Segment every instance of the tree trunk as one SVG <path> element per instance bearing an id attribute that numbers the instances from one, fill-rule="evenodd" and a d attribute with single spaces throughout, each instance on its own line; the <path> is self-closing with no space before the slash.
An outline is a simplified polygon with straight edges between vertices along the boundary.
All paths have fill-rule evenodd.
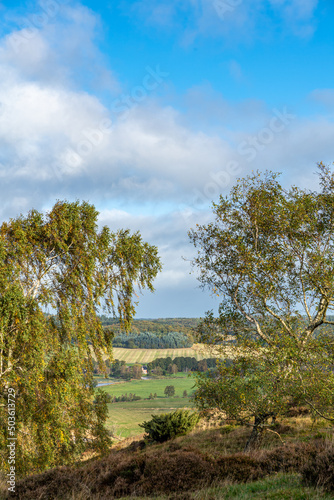
<path id="1" fill-rule="evenodd" d="M 263 425 L 267 419 L 267 416 L 262 415 L 260 416 L 256 416 L 255 419 L 253 427 L 244 449 L 244 453 L 258 448 L 261 442 L 263 431 L 264 430 Z"/>

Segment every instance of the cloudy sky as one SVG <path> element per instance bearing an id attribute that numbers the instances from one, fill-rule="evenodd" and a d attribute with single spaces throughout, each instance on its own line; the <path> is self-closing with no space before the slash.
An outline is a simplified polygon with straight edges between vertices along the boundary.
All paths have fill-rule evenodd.
<path id="1" fill-rule="evenodd" d="M 217 306 L 217 301 L 199 287 L 189 262 L 195 254 L 188 240 L 187 231 L 197 223 L 209 222 L 211 202 L 217 200 L 220 193 L 227 194 L 237 179 L 256 169 L 282 171 L 282 183 L 312 188 L 317 185 L 315 173 L 317 161 L 331 163 L 334 159 L 334 28 L 334 2 L 327 0 L 132 0 L 95 1 L 50 0 L 32 1 L 0 0 L 0 163 L 1 221 L 32 209 L 49 210 L 58 199 L 91 201 L 100 212 L 100 223 L 114 230 L 120 227 L 140 230 L 145 240 L 158 246 L 164 267 L 156 282 L 156 294 L 145 293 L 141 298 L 136 317 L 198 317 Z"/>

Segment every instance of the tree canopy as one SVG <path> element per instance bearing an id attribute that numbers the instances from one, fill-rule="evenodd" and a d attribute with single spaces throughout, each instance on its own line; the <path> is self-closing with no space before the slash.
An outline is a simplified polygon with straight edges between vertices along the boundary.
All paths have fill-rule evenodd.
<path id="1" fill-rule="evenodd" d="M 44 214 L 34 210 L 2 224 L 0 228 L 0 377 L 2 402 L 0 448 L 2 465 L 7 468 L 6 447 L 8 432 L 6 392 L 10 388 L 16 392 L 16 431 L 17 442 L 16 463 L 18 470 L 38 470 L 49 466 L 68 462 L 83 451 L 88 443 L 102 451 L 108 443 L 108 435 L 102 424 L 106 417 L 106 401 L 102 391 L 93 397 L 92 371 L 94 358 L 104 367 L 102 356 L 111 356 L 112 332 L 103 328 L 98 317 L 101 309 L 118 316 L 123 328 L 128 329 L 135 312 L 136 289 L 147 288 L 153 292 L 153 281 L 161 267 L 156 247 L 143 242 L 140 233 L 130 234 L 129 230 L 120 230 L 114 233 L 105 226 L 99 231 L 97 225 L 98 211 L 88 203 L 58 201 L 49 213 Z"/>
<path id="2" fill-rule="evenodd" d="M 295 186 L 287 190 L 280 185 L 277 174 L 271 172 L 257 173 L 237 182 L 228 196 L 221 196 L 219 202 L 213 205 L 214 221 L 190 231 L 189 236 L 199 253 L 192 263 L 200 272 L 199 281 L 221 298 L 218 317 L 209 312 L 200 328 L 202 341 L 213 345 L 223 358 L 233 356 L 234 362 L 228 365 L 223 362 L 216 371 L 202 376 L 198 382 L 197 403 L 201 408 L 216 407 L 231 417 L 243 422 L 262 427 L 269 417 L 283 413 L 290 398 L 294 397 L 310 407 L 314 413 L 329 419 L 333 418 L 334 402 L 333 350 L 334 342 L 332 322 L 329 318 L 334 298 L 334 173 L 320 162 L 319 167 L 320 191 L 301 189 Z"/>

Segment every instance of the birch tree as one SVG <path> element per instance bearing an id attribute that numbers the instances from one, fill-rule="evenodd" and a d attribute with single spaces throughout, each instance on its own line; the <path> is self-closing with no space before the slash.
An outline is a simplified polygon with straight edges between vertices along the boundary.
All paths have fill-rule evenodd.
<path id="1" fill-rule="evenodd" d="M 334 173 L 321 162 L 318 166 L 320 190 L 306 190 L 294 186 L 287 190 L 278 183 L 279 174 L 268 172 L 264 174 L 257 173 L 238 181 L 228 196 L 221 196 L 219 203 L 213 205 L 214 222 L 191 230 L 188 236 L 199 252 L 192 265 L 198 270 L 200 283 L 221 298 L 218 317 L 209 312 L 201 326 L 201 340 L 217 349 L 221 358 L 232 357 L 232 364 L 221 363 L 217 371 L 199 376 L 196 400 L 200 408 L 217 408 L 232 418 L 253 427 L 246 449 L 255 446 L 269 419 L 284 413 L 291 398 L 308 406 L 314 414 L 333 421 L 334 385 L 333 368 L 334 324 L 332 316 L 334 295 Z"/>
<path id="2" fill-rule="evenodd" d="M 129 230 L 120 230 L 114 233 L 105 226 L 99 232 L 97 224 L 98 213 L 92 204 L 86 203 L 58 201 L 49 213 L 45 214 L 33 210 L 28 214 L 3 223 L 0 228 L 0 356 L 1 412 L 0 457 L 4 468 L 8 467 L 6 456 L 8 433 L 7 394 L 9 389 L 16 394 L 16 422 L 15 435 L 17 439 L 16 464 L 19 471 L 26 472 L 73 461 L 88 447 L 103 451 L 111 443 L 104 425 L 107 415 L 105 393 L 95 393 L 92 375 L 94 358 L 98 361 L 101 370 L 105 370 L 104 357 L 112 358 L 112 332 L 103 328 L 98 318 L 101 308 L 118 316 L 124 329 L 128 329 L 135 312 L 137 291 L 146 288 L 153 291 L 153 280 L 161 267 L 156 247 L 143 242 L 140 233 L 130 234 Z"/>

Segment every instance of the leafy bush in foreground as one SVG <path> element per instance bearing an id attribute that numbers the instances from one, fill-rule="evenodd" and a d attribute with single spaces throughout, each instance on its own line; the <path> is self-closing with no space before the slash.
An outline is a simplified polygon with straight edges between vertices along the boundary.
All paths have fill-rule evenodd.
<path id="1" fill-rule="evenodd" d="M 147 434 L 146 437 L 148 440 L 161 443 L 177 436 L 185 435 L 193 429 L 198 422 L 200 418 L 197 413 L 192 413 L 188 410 L 176 410 L 175 412 L 157 415 L 152 415 L 152 420 L 139 425 L 144 428 Z"/>

